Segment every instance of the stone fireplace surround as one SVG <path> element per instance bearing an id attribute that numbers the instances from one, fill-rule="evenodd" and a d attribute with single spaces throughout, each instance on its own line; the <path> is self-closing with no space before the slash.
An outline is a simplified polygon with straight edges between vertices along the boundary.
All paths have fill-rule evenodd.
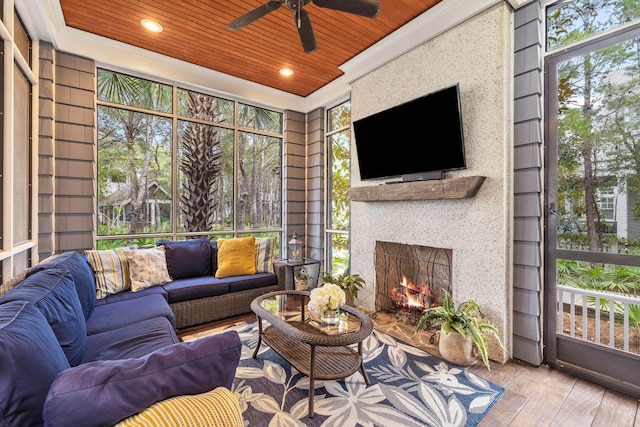
<path id="1" fill-rule="evenodd" d="M 509 351 L 511 347 L 512 324 L 511 320 L 513 196 L 512 169 L 512 58 L 510 12 L 505 4 L 500 3 L 437 36 L 351 83 L 352 120 L 357 120 L 382 110 L 455 83 L 460 83 L 467 169 L 448 173 L 447 178 L 474 176 L 487 177 L 474 197 L 463 199 L 452 199 L 385 201 L 351 201 L 351 271 L 362 276 L 368 285 L 359 293 L 357 304 L 374 311 L 376 286 L 375 269 L 375 241 L 395 242 L 451 249 L 453 253 L 452 286 L 454 302 L 474 299 L 480 306 L 484 315 L 498 327 Z M 352 157 L 351 188 L 380 185 L 385 182 L 363 182 L 359 180 L 359 169 L 355 153 Z M 490 357 L 500 363 L 509 357 L 498 349 L 490 351 Z"/>

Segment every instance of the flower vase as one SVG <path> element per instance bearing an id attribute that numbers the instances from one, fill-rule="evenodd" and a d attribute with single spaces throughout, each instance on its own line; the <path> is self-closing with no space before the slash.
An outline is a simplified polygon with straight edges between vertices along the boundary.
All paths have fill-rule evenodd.
<path id="1" fill-rule="evenodd" d="M 324 311 L 321 316 L 321 321 L 326 324 L 332 324 L 330 325 L 336 324 L 340 322 L 340 318 L 339 311 L 338 309 L 334 310 L 328 310 Z"/>

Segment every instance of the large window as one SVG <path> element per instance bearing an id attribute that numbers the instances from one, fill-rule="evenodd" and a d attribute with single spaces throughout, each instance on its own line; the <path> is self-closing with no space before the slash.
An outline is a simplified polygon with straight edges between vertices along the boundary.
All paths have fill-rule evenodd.
<path id="1" fill-rule="evenodd" d="M 12 177 L 13 185 L 13 246 L 19 245 L 29 241 L 31 237 L 30 209 L 31 205 L 31 142 L 31 84 L 26 76 L 21 71 L 17 64 L 14 69 L 14 94 L 13 113 L 15 117 L 13 131 L 13 166 L 14 172 Z"/>
<path id="2" fill-rule="evenodd" d="M 326 265 L 332 274 L 340 273 L 349 268 L 350 258 L 350 240 L 349 236 L 350 228 L 349 197 L 348 192 L 350 185 L 350 145 L 351 105 L 349 100 L 327 110 L 327 120 L 328 178 L 326 247 L 327 245 Z"/>
<path id="3" fill-rule="evenodd" d="M 0 242 L 1 282 L 17 274 L 30 265 L 32 254 L 36 246 L 34 239 L 37 231 L 34 227 L 34 206 L 35 202 L 33 160 L 35 155 L 33 146 L 34 122 L 33 118 L 34 106 L 33 87 L 37 81 L 37 77 L 32 67 L 32 49 L 37 47 L 32 46 L 32 40 L 17 13 L 14 11 L 2 16 L 3 33 L 3 43 L 0 49 L 3 58 L 0 85 L 0 92 L 3 101 L 0 105 L 2 120 L 0 124 L 0 139 L 1 143 L 0 162 L 0 202 L 2 206 L 0 220 Z M 12 159 L 8 164 L 4 159 Z M 9 105 L 6 99 L 11 99 Z"/>
<path id="4" fill-rule="evenodd" d="M 232 236 L 244 234 L 281 236 L 281 191 L 282 113 L 226 99 L 103 69 L 98 69 L 98 247 L 116 246 L 126 243 L 150 244 L 160 237 L 182 238 L 205 235 Z"/>

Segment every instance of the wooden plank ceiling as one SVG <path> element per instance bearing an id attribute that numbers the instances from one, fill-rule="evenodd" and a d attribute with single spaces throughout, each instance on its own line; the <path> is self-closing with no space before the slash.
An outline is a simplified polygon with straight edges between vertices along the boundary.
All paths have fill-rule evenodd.
<path id="1" fill-rule="evenodd" d="M 303 8 L 309 13 L 318 47 L 314 52 L 305 53 L 302 48 L 292 11 L 283 6 L 237 32 L 229 30 L 225 25 L 262 4 L 267 0 L 59 0 L 67 26 L 105 37 L 300 96 L 305 97 L 342 75 L 339 66 L 443 0 L 383 0 L 379 15 L 373 19 L 324 8 L 309 3 Z M 143 29 L 139 22 L 145 18 L 156 20 L 164 27 L 164 32 L 155 34 Z M 278 69 L 289 66 L 295 74 L 290 77 L 279 76 Z"/>

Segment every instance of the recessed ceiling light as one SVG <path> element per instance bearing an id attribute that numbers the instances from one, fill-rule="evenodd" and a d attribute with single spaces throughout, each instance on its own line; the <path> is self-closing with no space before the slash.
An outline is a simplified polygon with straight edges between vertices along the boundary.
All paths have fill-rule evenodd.
<path id="1" fill-rule="evenodd" d="M 292 69 L 288 68 L 281 68 L 279 71 L 279 73 L 283 76 L 290 76 L 294 74 L 294 72 Z"/>
<path id="2" fill-rule="evenodd" d="M 152 20 L 148 19 L 142 19 L 140 22 L 143 27 L 150 31 L 158 33 L 163 31 L 163 29 L 162 25 Z"/>

